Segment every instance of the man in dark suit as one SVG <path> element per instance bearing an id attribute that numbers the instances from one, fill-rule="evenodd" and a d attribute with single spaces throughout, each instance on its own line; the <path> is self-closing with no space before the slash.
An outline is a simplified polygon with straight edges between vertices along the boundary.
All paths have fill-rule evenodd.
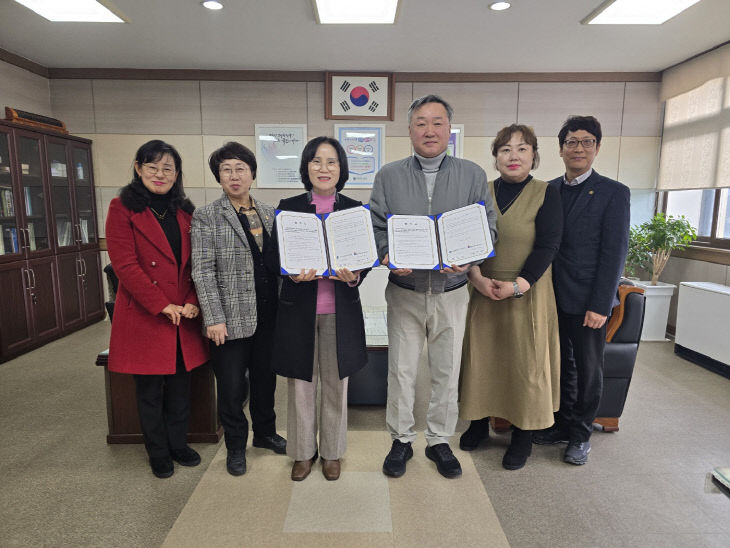
<path id="1" fill-rule="evenodd" d="M 562 243 L 553 263 L 553 279 L 558 309 L 561 350 L 561 400 L 554 426 L 534 435 L 533 442 L 540 444 L 568 443 L 564 456 L 564 462 L 577 465 L 586 464 L 591 447 L 589 440 L 602 393 L 603 365 L 607 318 L 616 301 L 617 286 L 623 269 L 627 251 L 630 216 L 630 191 L 625 185 L 601 175 L 592 169 L 592 164 L 600 149 L 602 133 L 600 123 L 593 116 L 570 116 L 559 132 L 560 153 L 566 168 L 566 174 L 549 182 L 560 189 L 564 214 L 564 227 Z"/>

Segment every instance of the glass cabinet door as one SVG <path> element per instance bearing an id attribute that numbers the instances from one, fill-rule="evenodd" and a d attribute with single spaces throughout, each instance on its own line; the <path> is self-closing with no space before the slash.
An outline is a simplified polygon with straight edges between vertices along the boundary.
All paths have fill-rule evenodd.
<path id="1" fill-rule="evenodd" d="M 29 252 L 49 249 L 51 243 L 49 238 L 45 196 L 44 191 L 40 144 L 40 139 L 20 135 L 17 140 L 18 146 L 18 155 L 20 166 L 20 178 L 23 195 L 22 197 L 26 222 L 25 235 L 23 244 Z"/>
<path id="2" fill-rule="evenodd" d="M 47 153 L 50 172 L 51 194 L 57 243 L 58 247 L 71 247 L 76 244 L 72 213 L 72 196 L 69 171 L 65 144 L 48 140 L 47 145 Z"/>
<path id="3" fill-rule="evenodd" d="M 18 225 L 15 204 L 15 197 L 12 182 L 9 143 L 9 133 L 0 132 L 0 256 L 16 253 L 20 252 L 21 241 L 18 229 Z"/>
<path id="4" fill-rule="evenodd" d="M 94 207 L 94 198 L 92 186 L 92 180 L 89 156 L 89 149 L 72 146 L 73 154 L 73 162 L 75 186 L 75 198 L 78 215 L 78 231 L 81 245 L 97 242 L 97 238 L 96 221 Z"/>

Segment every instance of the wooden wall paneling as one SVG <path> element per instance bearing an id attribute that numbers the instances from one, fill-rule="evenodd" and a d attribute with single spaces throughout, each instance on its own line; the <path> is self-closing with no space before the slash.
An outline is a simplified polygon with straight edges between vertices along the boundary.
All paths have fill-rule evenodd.
<path id="1" fill-rule="evenodd" d="M 152 135 L 167 134 L 200 135 L 202 131 L 201 123 L 199 81 L 170 81 L 150 80 L 146 81 L 130 80 L 93 80 L 94 114 L 97 133 L 130 134 L 147 134 Z"/>
<path id="2" fill-rule="evenodd" d="M 69 132 L 75 134 L 96 132 L 95 124 L 92 80 L 60 80 L 52 79 L 50 83 L 50 94 L 53 117 L 63 121 Z"/>
<path id="3" fill-rule="evenodd" d="M 573 82 L 549 83 L 519 83 L 519 94 L 518 117 L 519 122 L 532 126 L 537 135 L 557 135 L 562 123 L 571 115 L 593 115 L 600 121 L 604 136 L 620 136 L 624 87 L 624 82 L 605 82 L 595 83 Z"/>
<path id="4" fill-rule="evenodd" d="M 307 123 L 306 82 L 226 82 L 204 81 L 199 84 L 201 89 L 200 115 L 202 119 L 202 133 L 208 135 L 255 135 L 255 123 Z"/>

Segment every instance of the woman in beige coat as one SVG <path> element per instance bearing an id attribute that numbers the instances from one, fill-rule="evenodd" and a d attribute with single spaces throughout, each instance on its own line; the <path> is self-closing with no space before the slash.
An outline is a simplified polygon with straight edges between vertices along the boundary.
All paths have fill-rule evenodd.
<path id="1" fill-rule="evenodd" d="M 469 271 L 469 279 L 473 287 L 468 310 L 460 384 L 460 417 L 471 421 L 470 428 L 461 436 L 460 447 L 464 450 L 473 450 L 488 437 L 489 416 L 502 417 L 513 424 L 511 443 L 503 459 L 503 466 L 510 470 L 522 468 L 531 452 L 531 430 L 542 429 L 554 424 L 553 413 L 559 406 L 559 379 L 560 363 L 557 319 L 551 272 L 551 263 L 561 241 L 563 217 L 559 192 L 556 188 L 532 177 L 530 173 L 539 163 L 537 140 L 531 128 L 515 124 L 501 129 L 491 146 L 500 177 L 488 184 L 493 200 L 498 206 L 497 226 L 499 239 L 495 246 L 495 255 Z"/>

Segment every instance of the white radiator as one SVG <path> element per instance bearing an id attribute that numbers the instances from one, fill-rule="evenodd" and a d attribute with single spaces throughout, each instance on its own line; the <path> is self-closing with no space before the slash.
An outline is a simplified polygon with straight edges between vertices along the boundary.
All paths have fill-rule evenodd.
<path id="1" fill-rule="evenodd" d="M 675 342 L 683 347 L 708 357 L 730 367 L 730 287 L 724 285 L 706 282 L 681 282 L 679 290 Z"/>

